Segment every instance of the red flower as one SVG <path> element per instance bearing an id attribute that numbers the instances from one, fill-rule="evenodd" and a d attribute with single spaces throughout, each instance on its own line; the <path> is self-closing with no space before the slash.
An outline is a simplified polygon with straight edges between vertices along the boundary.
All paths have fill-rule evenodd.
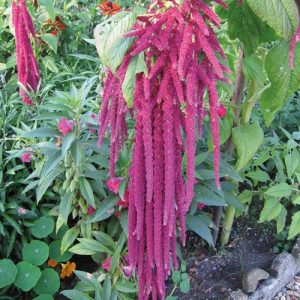
<path id="1" fill-rule="evenodd" d="M 111 265 L 111 257 L 108 256 L 102 265 L 102 268 L 106 270 L 108 272 L 109 272 Z"/>
<path id="2" fill-rule="evenodd" d="M 128 205 L 129 193 L 127 189 L 124 194 L 124 197 L 119 200 L 116 204 L 117 206 L 125 208 L 128 208 Z"/>
<path id="3" fill-rule="evenodd" d="M 91 206 L 89 206 L 87 211 L 88 215 L 94 215 L 96 211 L 96 209 Z"/>
<path id="4" fill-rule="evenodd" d="M 30 152 L 25 152 L 27 153 L 22 154 L 21 159 L 23 163 L 30 163 L 31 161 L 32 156 Z"/>
<path id="5" fill-rule="evenodd" d="M 58 34 L 57 30 L 55 29 L 54 28 L 51 32 L 52 35 L 57 36 Z"/>
<path id="6" fill-rule="evenodd" d="M 116 194 L 118 194 L 118 192 L 119 186 L 121 182 L 124 179 L 121 177 L 117 178 L 112 178 L 106 181 L 106 183 L 110 191 Z"/>
<path id="7" fill-rule="evenodd" d="M 111 16 L 117 13 L 121 10 L 121 8 L 120 6 L 116 4 L 111 2 L 112 1 L 103 1 L 101 5 L 98 6 L 101 11 L 101 12 L 103 15 L 107 15 Z"/>
<path id="8" fill-rule="evenodd" d="M 61 118 L 58 125 L 58 129 L 62 134 L 64 136 L 68 134 L 69 132 L 73 130 L 75 124 L 73 120 L 69 120 L 65 118 Z"/>
<path id="9" fill-rule="evenodd" d="M 198 205 L 198 209 L 203 210 L 205 208 L 205 204 L 201 202 L 199 202 Z"/>
<path id="10" fill-rule="evenodd" d="M 221 104 L 222 105 L 219 105 L 218 111 L 218 115 L 220 118 L 224 118 L 226 116 L 227 112 L 227 110 L 225 106 Z"/>

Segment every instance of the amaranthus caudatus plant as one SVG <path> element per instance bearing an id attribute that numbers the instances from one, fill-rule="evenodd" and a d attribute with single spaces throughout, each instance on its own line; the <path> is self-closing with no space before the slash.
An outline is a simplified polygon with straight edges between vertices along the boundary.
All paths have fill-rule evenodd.
<path id="1" fill-rule="evenodd" d="M 26 5 L 26 0 L 12 0 L 12 20 L 14 28 L 15 34 L 15 38 L 16 52 L 17 62 L 18 80 L 22 87 L 20 89 L 20 93 L 23 102 L 27 105 L 32 105 L 33 102 L 28 95 L 27 91 L 31 90 L 36 91 L 37 89 L 40 76 L 38 67 L 31 44 L 30 37 L 31 35 L 36 41 L 34 26 L 30 15 L 27 10 Z"/>
<path id="2" fill-rule="evenodd" d="M 216 186 L 220 187 L 219 172 L 220 148 L 219 142 L 218 97 L 216 86 L 218 80 L 227 80 L 224 74 L 230 72 L 219 60 L 225 57 L 211 25 L 219 26 L 220 20 L 208 4 L 201 0 L 184 0 L 181 5 L 174 1 L 168 3 L 168 7 L 160 2 L 152 6 L 147 15 L 139 16 L 131 32 L 125 35 L 134 41 L 115 74 L 108 70 L 99 117 L 100 128 L 99 135 L 99 145 L 101 145 L 106 129 L 110 128 L 111 150 L 110 176 L 115 177 L 115 164 L 117 160 L 119 147 L 123 144 L 126 137 L 126 116 L 128 109 L 124 96 L 124 83 L 127 84 L 127 73 L 134 63 L 136 76 L 131 114 L 136 119 L 135 132 L 131 166 L 129 172 L 129 212 L 128 221 L 129 243 L 128 241 L 130 265 L 137 270 L 139 282 L 139 299 L 149 299 L 151 293 L 152 299 L 165 299 L 165 281 L 170 273 L 172 264 L 177 269 L 176 244 L 177 222 L 180 230 L 182 244 L 185 245 L 185 217 L 192 200 L 195 181 L 194 167 L 197 134 L 201 138 L 202 124 L 205 112 L 204 105 L 204 98 L 207 91 L 209 103 L 210 124 L 214 148 L 214 165 Z M 187 166 L 185 175 L 182 166 L 184 153 L 186 156 Z M 226 7 L 222 0 L 214 1 Z"/>

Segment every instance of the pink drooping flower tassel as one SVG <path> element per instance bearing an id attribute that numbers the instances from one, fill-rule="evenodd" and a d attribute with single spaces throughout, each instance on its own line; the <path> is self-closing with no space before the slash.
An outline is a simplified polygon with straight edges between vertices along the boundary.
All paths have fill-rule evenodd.
<path id="1" fill-rule="evenodd" d="M 225 58 L 224 53 L 210 24 L 219 25 L 220 21 L 215 13 L 204 0 L 184 0 L 181 7 L 174 2 L 175 6 L 160 14 L 150 11 L 149 15 L 140 17 L 132 32 L 128 33 L 126 37 L 134 37 L 135 40 L 114 76 L 109 70 L 104 87 L 100 116 L 99 144 L 101 144 L 107 128 L 111 130 L 111 176 L 115 174 L 115 165 L 118 149 L 124 141 L 126 132 L 121 125 L 126 123 L 125 101 L 122 92 L 122 85 L 128 65 L 133 56 L 143 53 L 148 75 L 141 72 L 136 77 L 134 88 L 133 107 L 130 111 L 135 120 L 135 130 L 131 164 L 129 172 L 129 199 L 128 242 L 130 266 L 137 269 L 139 284 L 139 300 L 165 299 L 165 281 L 171 273 L 171 268 L 178 266 L 176 252 L 177 238 L 180 234 L 182 244 L 185 245 L 185 216 L 194 197 L 196 139 L 201 135 L 203 119 L 205 115 L 204 106 L 205 102 L 204 95 L 208 97 L 208 110 L 214 148 L 214 170 L 216 186 L 220 188 L 219 168 L 220 154 L 217 80 L 228 81 L 224 75 L 229 70 L 218 60 L 218 56 Z M 184 153 L 186 157 L 186 171 L 182 163 Z M 227 6 L 222 0 L 214 0 L 220 5 Z"/>
<path id="2" fill-rule="evenodd" d="M 31 35 L 36 42 L 34 26 L 30 15 L 27 10 L 25 0 L 12 0 L 12 19 L 15 32 L 15 40 L 17 61 L 18 79 L 19 83 L 23 86 L 20 89 L 20 93 L 23 102 L 27 105 L 33 105 L 33 102 L 28 95 L 28 92 L 32 91 L 36 92 L 40 78 L 38 66 L 36 61 L 30 39 Z"/>

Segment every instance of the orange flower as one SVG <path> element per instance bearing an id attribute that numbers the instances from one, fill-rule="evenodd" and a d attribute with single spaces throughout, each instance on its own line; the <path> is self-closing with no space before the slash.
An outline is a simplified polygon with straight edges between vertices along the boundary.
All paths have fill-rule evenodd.
<path id="1" fill-rule="evenodd" d="M 103 15 L 107 15 L 111 16 L 117 13 L 121 10 L 121 8 L 120 6 L 116 4 L 111 2 L 112 1 L 103 1 L 101 5 L 98 6 L 101 11 Z"/>
<path id="2" fill-rule="evenodd" d="M 47 263 L 49 267 L 55 268 L 57 266 L 57 262 L 55 260 L 51 259 L 49 259 Z"/>
<path id="3" fill-rule="evenodd" d="M 63 279 L 66 277 L 70 277 L 73 273 L 76 268 L 76 264 L 73 262 L 67 261 L 67 263 L 65 264 L 61 264 L 62 267 L 60 275 L 60 278 Z"/>

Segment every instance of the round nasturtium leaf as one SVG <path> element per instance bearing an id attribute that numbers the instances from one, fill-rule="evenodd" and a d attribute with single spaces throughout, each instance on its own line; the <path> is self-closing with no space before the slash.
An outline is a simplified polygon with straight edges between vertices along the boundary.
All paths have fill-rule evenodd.
<path id="1" fill-rule="evenodd" d="M 73 255 L 71 252 L 67 251 L 62 255 L 61 252 L 61 240 L 57 240 L 52 242 L 51 243 L 49 246 L 49 258 L 54 260 L 57 262 L 65 262 L 69 260 L 72 256 Z"/>
<path id="2" fill-rule="evenodd" d="M 47 294 L 43 294 L 39 295 L 39 296 L 34 298 L 33 300 L 54 300 L 54 299 L 51 295 Z"/>
<path id="3" fill-rule="evenodd" d="M 7 259 L 4 259 L 0 260 L 0 288 L 2 288 L 9 285 L 13 283 L 16 277 L 17 273 L 17 268 L 13 262 L 11 260 Z"/>
<path id="4" fill-rule="evenodd" d="M 58 274 L 55 270 L 48 268 L 47 268 L 42 271 L 42 274 L 39 280 L 34 288 L 34 291 L 39 295 L 44 294 L 48 294 L 52 295 L 56 293 L 59 289 L 60 285 L 60 279 Z"/>
<path id="5" fill-rule="evenodd" d="M 47 244 L 41 241 L 36 240 L 32 240 L 29 244 L 25 244 L 22 251 L 23 259 L 23 260 L 31 263 L 38 266 L 44 263 L 47 259 L 49 255 L 49 248 Z"/>
<path id="6" fill-rule="evenodd" d="M 17 264 L 18 273 L 14 283 L 16 286 L 24 291 L 28 291 L 32 289 L 36 284 L 41 276 L 41 272 L 39 268 L 35 266 L 28 262 L 21 262 Z"/>
<path id="7" fill-rule="evenodd" d="M 52 218 L 43 216 L 43 217 L 38 218 L 33 224 L 34 225 L 30 228 L 31 230 L 32 235 L 38 238 L 44 238 L 51 234 L 53 232 L 54 228 L 54 221 Z"/>

